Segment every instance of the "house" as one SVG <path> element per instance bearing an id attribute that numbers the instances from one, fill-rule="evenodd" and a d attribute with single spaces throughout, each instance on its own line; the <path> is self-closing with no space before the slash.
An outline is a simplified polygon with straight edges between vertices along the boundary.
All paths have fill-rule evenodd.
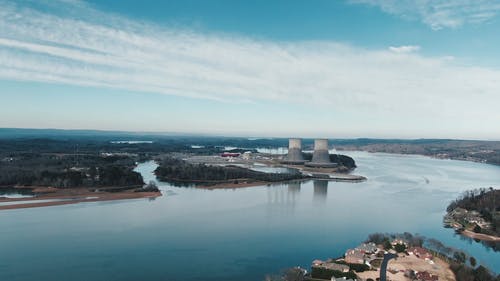
<path id="1" fill-rule="evenodd" d="M 337 271 L 344 272 L 344 273 L 349 272 L 350 268 L 349 266 L 344 264 L 331 263 L 327 263 L 323 265 L 324 268 Z"/>
<path id="2" fill-rule="evenodd" d="M 393 246 L 397 245 L 398 244 L 408 246 L 406 242 L 401 239 L 396 239 L 392 241 L 391 244 Z"/>
<path id="3" fill-rule="evenodd" d="M 369 243 L 364 243 L 355 248 L 355 249 L 360 251 L 366 253 L 370 254 L 378 252 L 379 249 L 378 248 L 375 243 L 371 242 Z"/>
<path id="4" fill-rule="evenodd" d="M 421 272 L 417 272 L 416 275 L 416 279 L 419 281 L 437 281 L 439 276 L 431 274 L 429 272 L 425 271 Z"/>
<path id="5" fill-rule="evenodd" d="M 338 278 L 333 277 L 332 276 L 331 281 L 355 281 L 357 280 L 350 279 L 346 279 L 346 277 L 342 277 Z"/>
<path id="6" fill-rule="evenodd" d="M 335 263 L 333 262 L 324 262 L 320 260 L 314 260 L 312 264 L 312 267 L 321 268 L 338 271 L 343 272 L 349 272 L 350 268 L 348 265 Z"/>
<path id="7" fill-rule="evenodd" d="M 431 260 L 433 259 L 433 255 L 427 250 L 421 247 L 413 247 L 407 250 L 410 255 L 414 255 L 419 258 L 426 260 Z"/>
<path id="8" fill-rule="evenodd" d="M 221 157 L 236 157 L 240 156 L 240 153 L 233 153 L 229 152 L 225 152 L 221 154 Z"/>
<path id="9" fill-rule="evenodd" d="M 242 158 L 245 160 L 250 160 L 252 156 L 252 153 L 249 151 L 247 151 L 242 154 Z"/>
<path id="10" fill-rule="evenodd" d="M 364 256 L 364 252 L 361 251 L 356 249 L 349 249 L 345 254 L 345 262 L 350 263 L 360 264 L 364 264 L 365 262 Z"/>
<path id="11" fill-rule="evenodd" d="M 325 263 L 324 261 L 316 259 L 317 260 L 313 260 L 312 265 L 313 266 L 320 266 L 324 263 Z"/>

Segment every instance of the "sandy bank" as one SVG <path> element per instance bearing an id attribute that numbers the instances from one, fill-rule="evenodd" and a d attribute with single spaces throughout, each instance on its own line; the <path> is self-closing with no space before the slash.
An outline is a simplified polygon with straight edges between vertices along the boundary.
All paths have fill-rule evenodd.
<path id="1" fill-rule="evenodd" d="M 29 208 L 60 205 L 73 204 L 84 202 L 92 202 L 129 199 L 149 198 L 153 198 L 161 196 L 161 192 L 136 192 L 132 191 L 114 192 L 95 192 L 85 188 L 80 188 L 62 189 L 47 187 L 36 187 L 32 189 L 36 197 L 28 198 L 10 198 L 0 197 L 0 210 L 4 210 L 24 208 Z M 1 203 L 9 203 L 3 205 Z M 17 204 L 14 202 L 20 202 Z"/>
<path id="2" fill-rule="evenodd" d="M 480 233 L 476 233 L 472 231 L 468 230 L 465 230 L 460 233 L 463 235 L 474 239 L 478 239 L 483 241 L 500 242 L 500 237 L 484 234 Z"/>

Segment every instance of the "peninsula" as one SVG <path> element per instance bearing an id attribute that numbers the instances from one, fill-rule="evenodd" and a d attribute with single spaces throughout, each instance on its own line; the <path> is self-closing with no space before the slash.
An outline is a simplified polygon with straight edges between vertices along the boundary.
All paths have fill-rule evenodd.
<path id="1" fill-rule="evenodd" d="M 461 197 L 450 203 L 447 209 L 447 213 L 443 219 L 445 227 L 452 227 L 460 234 L 474 239 L 483 241 L 489 246 L 496 250 L 500 250 L 500 190 L 491 188 L 487 189 L 483 188 L 482 189 L 472 190 L 464 192 Z"/>
<path id="2" fill-rule="evenodd" d="M 312 260 L 310 270 L 299 267 L 288 268 L 279 276 L 268 275 L 267 281 L 283 280 L 288 281 L 320 281 L 324 280 L 335 281 L 373 281 L 377 280 L 384 281 L 388 280 L 403 281 L 497 281 L 500 276 L 496 276 L 484 266 L 478 265 L 476 259 L 459 250 L 443 245 L 440 241 L 405 232 L 396 234 L 378 233 L 370 234 L 366 241 L 350 249 L 345 249 L 345 253 L 342 257 Z"/>

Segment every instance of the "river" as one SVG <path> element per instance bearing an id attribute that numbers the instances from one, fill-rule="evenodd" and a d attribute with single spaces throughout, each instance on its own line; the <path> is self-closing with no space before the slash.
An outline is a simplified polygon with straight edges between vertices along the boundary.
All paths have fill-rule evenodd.
<path id="1" fill-rule="evenodd" d="M 500 187 L 500 167 L 470 162 L 432 159 L 427 157 L 358 152 L 348 152 L 357 162 L 356 174 L 366 176 L 368 180 L 361 183 L 330 182 L 314 181 L 237 189 L 215 190 L 175 187 L 165 183 L 158 183 L 164 195 L 154 200 L 144 199 L 86 203 L 29 209 L 4 210 L 0 212 L 0 280 L 12 281 L 67 280 L 81 281 L 144 280 L 218 280 L 237 281 L 263 280 L 266 273 L 276 273 L 284 268 L 297 265 L 308 267 L 313 259 L 341 256 L 345 249 L 355 246 L 373 232 L 413 232 L 440 240 L 449 246 L 464 250 L 498 273 L 500 269 L 500 255 L 478 243 L 460 238 L 450 229 L 442 228 L 442 218 L 447 204 L 465 190 L 482 187 Z M 145 162 L 136 167 L 147 182 L 155 179 L 152 173 L 156 166 L 155 162 Z"/>

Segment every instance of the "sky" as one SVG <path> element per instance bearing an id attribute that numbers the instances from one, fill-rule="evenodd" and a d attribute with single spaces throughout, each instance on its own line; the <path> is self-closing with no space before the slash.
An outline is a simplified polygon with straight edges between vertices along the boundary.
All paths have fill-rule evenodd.
<path id="1" fill-rule="evenodd" d="M 183 0 L 179 1 L 127 0 L 42 0 L 0 1 L 0 127 L 86 129 L 205 134 L 261 137 L 400 138 L 450 138 L 500 140 L 500 0 L 313 0 L 309 1 L 279 0 Z"/>

